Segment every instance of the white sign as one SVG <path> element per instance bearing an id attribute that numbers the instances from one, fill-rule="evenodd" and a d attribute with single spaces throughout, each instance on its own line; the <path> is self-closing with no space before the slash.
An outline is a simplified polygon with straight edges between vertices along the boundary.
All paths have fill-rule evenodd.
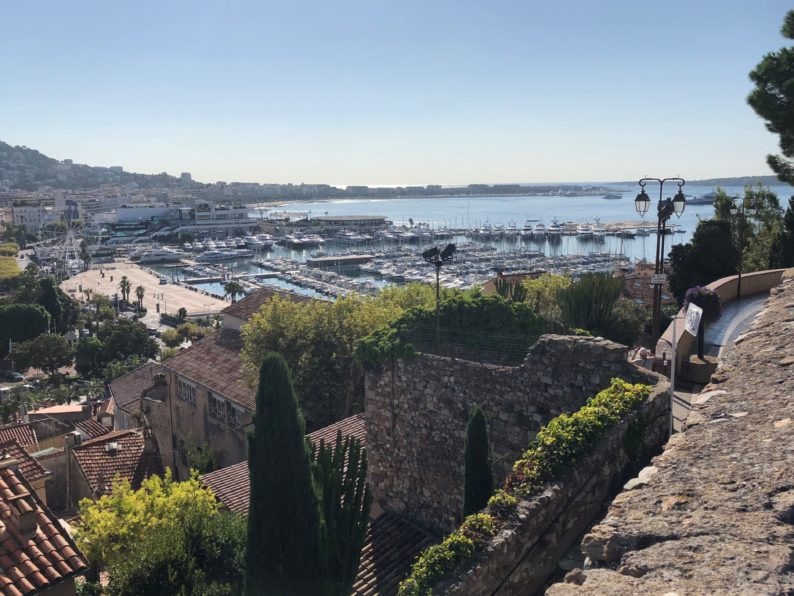
<path id="1" fill-rule="evenodd" d="M 666 274 L 653 274 L 651 278 L 651 285 L 662 285 L 666 283 L 667 278 Z"/>
<path id="2" fill-rule="evenodd" d="M 694 304 L 690 303 L 685 316 L 685 330 L 692 334 L 693 336 L 697 336 L 698 330 L 703 312 L 702 308 Z"/>

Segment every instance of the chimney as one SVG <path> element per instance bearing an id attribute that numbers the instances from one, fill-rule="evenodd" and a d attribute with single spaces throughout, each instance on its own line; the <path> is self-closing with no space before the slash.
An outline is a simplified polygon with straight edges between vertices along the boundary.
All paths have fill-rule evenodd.
<path id="1" fill-rule="evenodd" d="M 66 481 L 66 508 L 68 509 L 72 506 L 71 497 L 72 473 L 72 450 L 81 444 L 82 438 L 78 431 L 72 431 L 64 436 L 65 441 Z"/>

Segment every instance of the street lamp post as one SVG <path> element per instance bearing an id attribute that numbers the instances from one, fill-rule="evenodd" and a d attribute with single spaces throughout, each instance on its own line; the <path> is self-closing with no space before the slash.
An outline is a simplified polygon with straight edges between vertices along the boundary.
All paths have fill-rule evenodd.
<path id="1" fill-rule="evenodd" d="M 737 272 L 737 290 L 736 299 L 738 300 L 741 296 L 741 284 L 743 265 L 744 241 L 744 233 L 747 217 L 754 217 L 756 213 L 756 209 L 753 203 L 745 205 L 745 200 L 738 196 L 736 197 L 731 197 L 732 201 L 732 205 L 730 211 L 732 218 L 738 227 L 739 257 Z"/>
<path id="2" fill-rule="evenodd" d="M 639 180 L 641 190 L 635 200 L 635 209 L 643 218 L 650 206 L 650 198 L 645 191 L 645 187 L 648 182 L 657 182 L 659 186 L 659 197 L 657 207 L 657 237 L 654 278 L 652 279 L 653 291 L 652 336 L 652 345 L 654 349 L 660 335 L 661 298 L 664 281 L 664 237 L 667 232 L 667 222 L 674 213 L 679 218 L 685 210 L 686 201 L 682 188 L 686 183 L 684 179 L 679 177 L 665 178 L 664 179 L 645 177 Z M 678 186 L 678 191 L 674 198 L 663 198 L 663 187 L 666 182 L 675 182 Z"/>
<path id="3" fill-rule="evenodd" d="M 438 350 L 440 339 L 440 312 L 439 308 L 440 300 L 440 281 L 439 279 L 441 266 L 445 263 L 452 261 L 456 248 L 456 244 L 448 244 L 443 250 L 436 247 L 427 250 L 422 253 L 422 258 L 427 262 L 435 266 L 436 274 L 436 302 L 435 306 L 436 324 L 436 341 Z"/>

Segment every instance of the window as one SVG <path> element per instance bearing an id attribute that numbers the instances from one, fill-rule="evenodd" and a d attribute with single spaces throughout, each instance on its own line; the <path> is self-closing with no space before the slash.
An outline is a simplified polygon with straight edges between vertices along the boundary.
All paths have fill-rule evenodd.
<path id="1" fill-rule="evenodd" d="M 226 408 L 224 400 L 215 397 L 212 392 L 208 392 L 209 416 L 222 422 L 226 422 Z"/>
<path id="2" fill-rule="evenodd" d="M 196 390 L 195 386 L 185 382 L 180 378 L 177 378 L 177 386 L 176 395 L 178 399 L 185 401 L 195 406 L 196 404 Z"/>
<path id="3" fill-rule="evenodd" d="M 240 429 L 243 423 L 242 422 L 243 414 L 242 410 L 231 404 L 233 403 L 226 401 L 226 415 L 229 426 L 236 429 Z"/>

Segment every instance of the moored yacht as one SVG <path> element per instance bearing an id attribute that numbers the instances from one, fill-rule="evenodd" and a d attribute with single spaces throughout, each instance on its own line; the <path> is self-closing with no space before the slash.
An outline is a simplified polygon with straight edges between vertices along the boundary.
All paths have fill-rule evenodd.
<path id="1" fill-rule="evenodd" d="M 547 236 L 552 237 L 561 237 L 562 233 L 562 228 L 557 218 L 553 218 L 552 221 L 546 230 Z"/>

